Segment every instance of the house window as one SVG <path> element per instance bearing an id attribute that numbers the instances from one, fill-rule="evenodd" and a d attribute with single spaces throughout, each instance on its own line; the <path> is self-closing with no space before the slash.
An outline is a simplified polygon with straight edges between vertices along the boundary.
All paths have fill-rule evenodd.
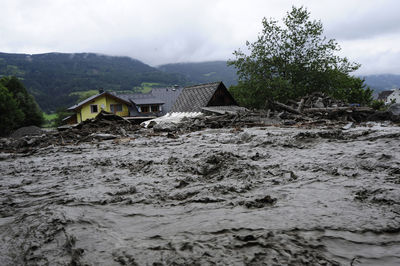
<path id="1" fill-rule="evenodd" d="M 159 106 L 157 105 L 152 105 L 151 108 L 151 112 L 158 112 L 159 110 Z"/>
<path id="2" fill-rule="evenodd" d="M 110 108 L 112 113 L 121 112 L 122 112 L 123 108 L 122 109 L 122 104 L 110 104 Z"/>
<path id="3" fill-rule="evenodd" d="M 148 113 L 149 111 L 149 106 L 141 106 L 141 112 L 144 113 Z"/>
<path id="4" fill-rule="evenodd" d="M 92 113 L 97 113 L 98 111 L 98 105 L 90 105 L 91 114 Z"/>

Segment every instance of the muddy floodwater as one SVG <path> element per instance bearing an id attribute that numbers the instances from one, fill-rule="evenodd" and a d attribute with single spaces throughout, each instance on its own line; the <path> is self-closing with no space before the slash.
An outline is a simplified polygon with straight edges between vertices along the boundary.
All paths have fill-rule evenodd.
<path id="1" fill-rule="evenodd" d="M 147 137 L 137 134 L 127 138 L 90 143 L 42 148 L 30 153 L 0 153 L 0 265 L 288 265 L 400 265 L 400 127 L 374 125 L 343 130 L 339 129 L 308 129 L 265 127 L 242 129 L 209 129 L 168 138 L 164 135 Z"/>

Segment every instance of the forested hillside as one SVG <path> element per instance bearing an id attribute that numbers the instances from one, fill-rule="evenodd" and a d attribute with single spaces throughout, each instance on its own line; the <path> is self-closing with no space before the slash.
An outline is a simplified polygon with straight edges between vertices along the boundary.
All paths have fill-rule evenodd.
<path id="1" fill-rule="evenodd" d="M 209 61 L 211 62 L 189 63 L 184 63 L 168 64 L 159 66 L 158 68 L 163 71 L 170 73 L 176 73 L 181 74 L 191 83 L 197 84 L 218 81 L 223 81 L 226 86 L 229 87 L 237 84 L 237 77 L 235 68 L 231 66 L 227 66 L 227 61 Z"/>
<path id="2" fill-rule="evenodd" d="M 61 106 L 69 106 L 75 103 L 78 96 L 72 92 L 85 91 L 102 88 L 107 90 L 122 91 L 140 89 L 143 82 L 151 82 L 155 85 L 163 86 L 177 84 L 186 84 L 186 80 L 180 74 L 172 74 L 166 73 L 143 63 L 137 60 L 126 57 L 120 57 L 100 55 L 91 53 L 71 54 L 54 53 L 33 55 L 21 54 L 12 54 L 0 53 L 0 77 L 13 75 L 21 79 L 28 91 L 33 95 L 40 106 L 45 112 L 53 111 Z"/>

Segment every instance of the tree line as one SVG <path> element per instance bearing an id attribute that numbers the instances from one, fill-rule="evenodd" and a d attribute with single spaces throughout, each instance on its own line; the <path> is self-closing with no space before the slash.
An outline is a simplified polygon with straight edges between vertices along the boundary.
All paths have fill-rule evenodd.
<path id="1" fill-rule="evenodd" d="M 0 136 L 6 136 L 16 129 L 21 127 L 34 125 L 37 126 L 41 126 L 44 121 L 43 114 L 33 96 L 29 94 L 23 84 L 15 77 L 4 77 L 0 79 Z"/>

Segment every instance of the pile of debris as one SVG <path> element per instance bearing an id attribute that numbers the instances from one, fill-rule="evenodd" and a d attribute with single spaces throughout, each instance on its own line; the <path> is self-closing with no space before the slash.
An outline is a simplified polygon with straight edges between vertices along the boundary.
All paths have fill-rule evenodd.
<path id="1" fill-rule="evenodd" d="M 167 137 L 176 138 L 177 134 L 196 131 L 208 128 L 232 128 L 239 131 L 243 127 L 266 126 L 294 126 L 298 127 L 329 126 L 337 126 L 347 129 L 355 122 L 378 121 L 385 121 L 400 122 L 400 104 L 395 104 L 387 111 L 377 111 L 367 107 L 353 106 L 333 99 L 321 93 L 314 93 L 297 101 L 291 101 L 287 104 L 273 102 L 273 109 L 265 110 L 250 110 L 240 107 L 205 107 L 204 113 L 184 114 L 175 113 L 146 122 L 146 124 L 141 126 L 133 123 L 119 116 L 102 111 L 96 118 L 87 120 L 77 125 L 60 127 L 57 131 L 43 131 L 38 128 L 23 128 L 15 131 L 12 138 L 0 139 L 0 151 L 19 152 L 27 152 L 51 145 L 75 145 L 82 142 L 89 142 L 129 137 L 129 134 L 134 132 L 146 136 L 153 136 L 168 132 Z"/>
<path id="2" fill-rule="evenodd" d="M 211 107 L 203 108 L 204 115 L 188 116 L 178 121 L 163 121 L 163 116 L 156 121 L 152 121 L 145 125 L 149 128 L 152 128 L 154 132 L 161 132 L 180 133 L 201 130 L 207 128 L 223 128 L 230 127 L 238 129 L 242 127 L 265 126 L 312 126 L 319 125 L 344 127 L 350 123 L 357 123 L 371 121 L 385 121 L 400 122 L 400 111 L 395 111 L 395 104 L 387 111 L 377 111 L 369 107 L 362 107 L 356 104 L 350 105 L 342 101 L 334 99 L 322 93 L 317 92 L 295 101 L 289 101 L 287 105 L 276 101 L 271 104 L 272 108 L 268 110 L 249 110 L 245 108 Z M 400 104 L 398 108 L 400 110 Z"/>
<path id="3" fill-rule="evenodd" d="M 28 126 L 26 127 L 22 127 L 13 132 L 10 136 L 12 138 L 20 138 L 26 136 L 36 136 L 41 135 L 44 133 L 45 133 L 42 129 L 36 126 Z"/>
<path id="4" fill-rule="evenodd" d="M 87 120 L 74 126 L 66 126 L 60 127 L 58 131 L 41 131 L 41 134 L 23 134 L 26 130 L 21 128 L 12 134 L 13 138 L 5 138 L 0 140 L 0 151 L 11 152 L 15 151 L 22 152 L 28 152 L 51 145 L 60 145 L 77 144 L 83 142 L 89 142 L 101 140 L 115 139 L 121 137 L 127 137 L 129 132 L 137 131 L 140 127 L 119 116 L 102 111 L 96 118 Z M 28 133 L 32 131 L 31 129 Z"/>
<path id="5" fill-rule="evenodd" d="M 208 128 L 234 128 L 239 129 L 243 127 L 266 126 L 277 126 L 282 124 L 282 119 L 272 115 L 268 112 L 263 110 L 248 110 L 246 109 L 235 113 L 227 112 L 223 114 L 219 113 L 205 115 L 205 114 L 197 116 L 188 116 L 183 118 L 178 122 L 166 122 L 159 120 L 155 123 L 150 122 L 147 128 L 152 128 L 154 133 L 162 132 L 183 133 L 196 131 Z"/>
<path id="6" fill-rule="evenodd" d="M 380 121 L 386 121 L 400 122 L 400 116 L 390 111 L 378 111 L 368 107 L 362 107 L 357 104 L 347 104 L 341 101 L 332 98 L 322 93 L 317 92 L 300 99 L 297 103 L 296 101 L 291 101 L 287 104 L 276 102 L 273 103 L 275 110 L 282 111 L 278 116 L 288 119 L 292 119 L 296 121 L 313 121 L 323 119 L 327 119 L 332 121 L 351 122 Z"/>

